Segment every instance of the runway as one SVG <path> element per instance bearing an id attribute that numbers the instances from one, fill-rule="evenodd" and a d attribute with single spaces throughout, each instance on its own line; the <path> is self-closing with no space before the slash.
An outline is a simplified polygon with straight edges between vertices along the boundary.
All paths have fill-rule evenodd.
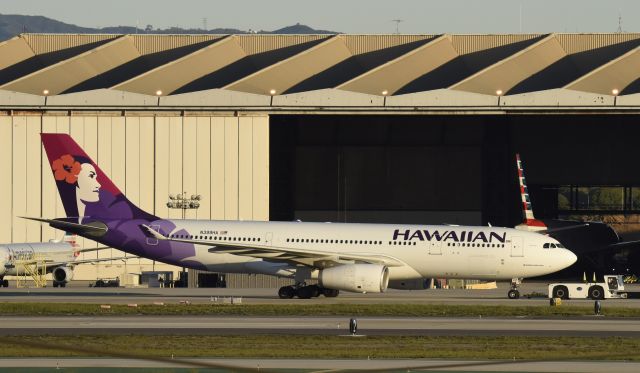
<path id="1" fill-rule="evenodd" d="M 171 362 L 167 361 L 138 360 L 132 359 L 105 358 L 0 358 L 0 368 L 47 368 L 51 369 L 82 368 L 94 369 L 99 368 L 124 368 L 139 369 L 143 368 L 160 369 L 206 367 L 207 371 L 226 372 L 239 368 L 258 370 L 276 370 L 289 369 L 298 372 L 313 372 L 347 370 L 369 370 L 405 372 L 409 369 L 416 370 L 423 369 L 432 372 L 456 371 L 465 372 L 570 372 L 596 373 L 607 371 L 622 373 L 634 373 L 640 371 L 640 363 L 613 361 L 527 361 L 497 360 L 489 361 L 429 359 L 392 360 L 321 359 L 184 359 Z M 217 369 L 213 367 L 227 367 Z"/>
<path id="2" fill-rule="evenodd" d="M 0 326 L 0 335 L 66 335 L 93 334 L 202 335 L 302 334 L 307 335 L 348 335 L 349 318 L 345 317 L 224 317 L 202 316 L 115 316 L 81 317 L 72 316 L 58 317 L 30 317 L 6 316 Z M 615 336 L 628 337 L 640 337 L 640 320 L 618 319 L 607 319 L 600 317 L 561 319 L 497 318 L 453 318 L 363 317 L 357 318 L 359 335 L 444 336 L 567 336 L 594 337 Z"/>
<path id="3" fill-rule="evenodd" d="M 188 301 L 195 304 L 209 304 L 215 301 L 221 302 L 226 298 L 236 298 L 244 304 L 398 304 L 406 303 L 417 304 L 482 305 L 498 305 L 521 306 L 548 305 L 549 299 L 538 295 L 547 293 L 547 283 L 534 282 L 524 283 L 521 288 L 522 299 L 510 300 L 506 296 L 509 285 L 503 282 L 498 284 L 498 289 L 484 290 L 442 289 L 416 290 L 396 290 L 390 289 L 384 293 L 359 294 L 343 292 L 336 298 L 321 297 L 310 299 L 278 299 L 276 289 L 188 288 L 91 288 L 72 282 L 70 287 L 62 288 L 18 289 L 14 288 L 0 288 L 0 301 L 8 302 L 71 303 L 116 304 L 166 302 L 167 303 L 178 303 L 182 301 Z M 609 299 L 602 302 L 604 307 L 612 306 L 640 308 L 640 299 Z M 593 300 L 567 300 L 564 304 L 592 306 Z M 640 291 L 640 284 L 627 285 L 628 290 L 636 292 Z M 528 294 L 536 296 L 529 299 Z"/>

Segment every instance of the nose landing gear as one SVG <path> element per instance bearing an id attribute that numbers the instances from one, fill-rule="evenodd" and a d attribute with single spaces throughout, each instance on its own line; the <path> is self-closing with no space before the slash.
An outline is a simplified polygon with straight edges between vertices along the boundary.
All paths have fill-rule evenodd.
<path id="1" fill-rule="evenodd" d="M 518 288 L 522 281 L 522 278 L 513 278 L 511 282 L 511 288 L 508 292 L 508 298 L 511 299 L 519 299 L 520 295 Z"/>

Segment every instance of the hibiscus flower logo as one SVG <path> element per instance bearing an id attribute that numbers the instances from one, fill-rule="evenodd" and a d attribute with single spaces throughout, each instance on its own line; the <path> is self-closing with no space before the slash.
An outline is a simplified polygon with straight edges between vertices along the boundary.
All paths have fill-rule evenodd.
<path id="1" fill-rule="evenodd" d="M 67 154 L 54 161 L 52 164 L 52 168 L 54 172 L 54 176 L 56 180 L 60 181 L 65 180 L 67 183 L 72 184 L 76 183 L 79 174 L 81 170 L 81 164 L 74 159 L 71 155 Z"/>

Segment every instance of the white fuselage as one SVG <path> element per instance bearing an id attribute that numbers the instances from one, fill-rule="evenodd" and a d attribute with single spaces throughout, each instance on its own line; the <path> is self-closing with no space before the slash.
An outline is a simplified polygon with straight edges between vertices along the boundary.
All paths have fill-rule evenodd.
<path id="1" fill-rule="evenodd" d="M 15 265 L 21 262 L 41 261 L 45 263 L 50 262 L 73 262 L 76 258 L 73 246 L 67 242 L 50 242 L 46 243 L 24 243 L 0 244 L 0 276 L 15 276 L 17 269 L 24 271 L 20 266 Z M 47 268 L 49 272 L 52 268 Z"/>
<path id="2" fill-rule="evenodd" d="M 576 261 L 576 256 L 552 238 L 544 235 L 507 228 L 470 226 L 434 226 L 386 224 L 280 222 L 252 222 L 185 220 L 170 220 L 176 227 L 172 234 L 185 231 L 195 240 L 226 243 L 254 245 L 302 250 L 322 251 L 328 254 L 375 255 L 387 256 L 405 264 L 389 267 L 391 280 L 425 278 L 508 279 L 540 276 L 564 269 Z M 297 268 L 289 263 L 228 254 L 211 253 L 209 245 L 196 245 L 196 255 L 183 260 L 200 262 L 211 271 L 231 273 L 260 273 L 292 277 Z"/>

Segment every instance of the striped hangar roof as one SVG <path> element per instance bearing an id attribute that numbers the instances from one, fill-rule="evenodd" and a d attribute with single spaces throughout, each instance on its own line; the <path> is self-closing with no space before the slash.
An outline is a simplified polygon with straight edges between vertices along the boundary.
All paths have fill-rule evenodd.
<path id="1" fill-rule="evenodd" d="M 632 107 L 640 104 L 640 33 L 591 34 L 555 34 L 458 35 L 175 35 L 22 34 L 0 44 L 0 107 L 170 107 L 298 109 L 305 108 L 367 108 L 376 110 L 394 108 L 474 107 L 588 107 Z"/>

